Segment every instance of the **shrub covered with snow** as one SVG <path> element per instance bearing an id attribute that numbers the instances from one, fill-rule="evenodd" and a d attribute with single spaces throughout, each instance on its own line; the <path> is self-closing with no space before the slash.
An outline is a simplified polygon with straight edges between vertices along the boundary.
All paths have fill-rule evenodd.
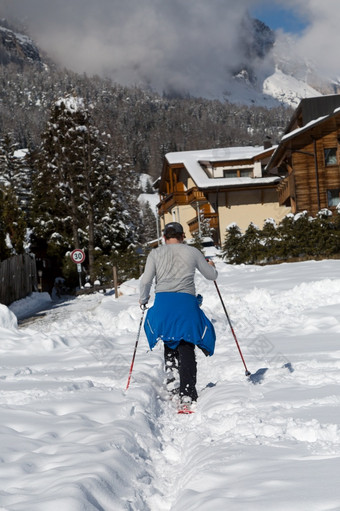
<path id="1" fill-rule="evenodd" d="M 340 254 L 340 214 L 333 215 L 327 208 L 319 211 L 315 218 L 308 215 L 307 211 L 286 215 L 278 226 L 272 219 L 266 220 L 262 229 L 260 229 L 251 223 L 243 234 L 236 224 L 231 224 L 226 230 L 226 234 L 223 246 L 222 255 L 225 261 L 234 264 L 243 263 L 247 264 L 262 263 L 286 260 L 294 258 L 325 258 Z"/>

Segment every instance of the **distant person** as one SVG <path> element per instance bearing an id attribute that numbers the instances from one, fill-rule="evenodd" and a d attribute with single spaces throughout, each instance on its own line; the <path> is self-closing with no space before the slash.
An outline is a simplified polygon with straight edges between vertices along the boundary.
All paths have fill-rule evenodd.
<path id="1" fill-rule="evenodd" d="M 141 280 L 140 291 L 140 305 L 146 305 L 149 299 L 152 282 L 155 277 L 155 299 L 154 304 L 147 312 L 144 327 L 151 350 L 160 339 L 164 342 L 164 355 L 168 386 L 175 381 L 175 373 L 179 371 L 179 387 L 180 405 L 186 411 L 190 411 L 191 404 L 197 400 L 196 380 L 197 370 L 195 351 L 195 344 L 207 355 L 213 355 L 216 337 L 213 326 L 200 308 L 196 295 L 194 280 L 195 270 L 198 269 L 203 276 L 209 280 L 214 280 L 218 277 L 213 261 L 207 262 L 203 254 L 195 248 L 184 243 L 185 236 L 182 225 L 176 222 L 171 222 L 166 225 L 163 232 L 165 244 L 151 251 L 147 259 L 144 273 Z"/>

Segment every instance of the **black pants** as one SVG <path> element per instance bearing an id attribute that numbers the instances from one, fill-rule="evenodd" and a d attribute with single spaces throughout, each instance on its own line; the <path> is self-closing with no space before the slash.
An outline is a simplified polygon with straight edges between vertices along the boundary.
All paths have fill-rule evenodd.
<path id="1" fill-rule="evenodd" d="M 182 340 L 176 349 L 171 349 L 164 343 L 164 347 L 165 369 L 171 371 L 177 368 L 179 372 L 180 386 L 179 392 L 180 396 L 189 396 L 194 401 L 196 401 L 198 396 L 196 389 L 197 367 L 195 353 L 195 345 L 186 341 Z"/>

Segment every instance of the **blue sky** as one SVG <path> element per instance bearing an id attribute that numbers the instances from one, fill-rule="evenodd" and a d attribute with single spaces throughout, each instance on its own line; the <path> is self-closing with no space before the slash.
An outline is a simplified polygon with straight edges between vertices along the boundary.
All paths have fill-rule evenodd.
<path id="1" fill-rule="evenodd" d="M 298 16 L 296 12 L 291 9 L 276 5 L 267 6 L 260 6 L 250 9 L 250 14 L 254 17 L 259 19 L 269 26 L 272 30 L 281 29 L 286 32 L 295 33 L 301 33 L 308 24 Z"/>

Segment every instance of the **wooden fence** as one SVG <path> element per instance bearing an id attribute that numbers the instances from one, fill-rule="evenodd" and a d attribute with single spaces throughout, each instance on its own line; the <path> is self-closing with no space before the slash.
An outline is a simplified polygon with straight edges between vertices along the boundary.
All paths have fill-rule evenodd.
<path id="1" fill-rule="evenodd" d="M 35 257 L 32 253 L 14 256 L 1 262 L 0 263 L 0 303 L 7 305 L 17 300 L 24 298 L 32 292 L 37 290 L 37 275 Z"/>

